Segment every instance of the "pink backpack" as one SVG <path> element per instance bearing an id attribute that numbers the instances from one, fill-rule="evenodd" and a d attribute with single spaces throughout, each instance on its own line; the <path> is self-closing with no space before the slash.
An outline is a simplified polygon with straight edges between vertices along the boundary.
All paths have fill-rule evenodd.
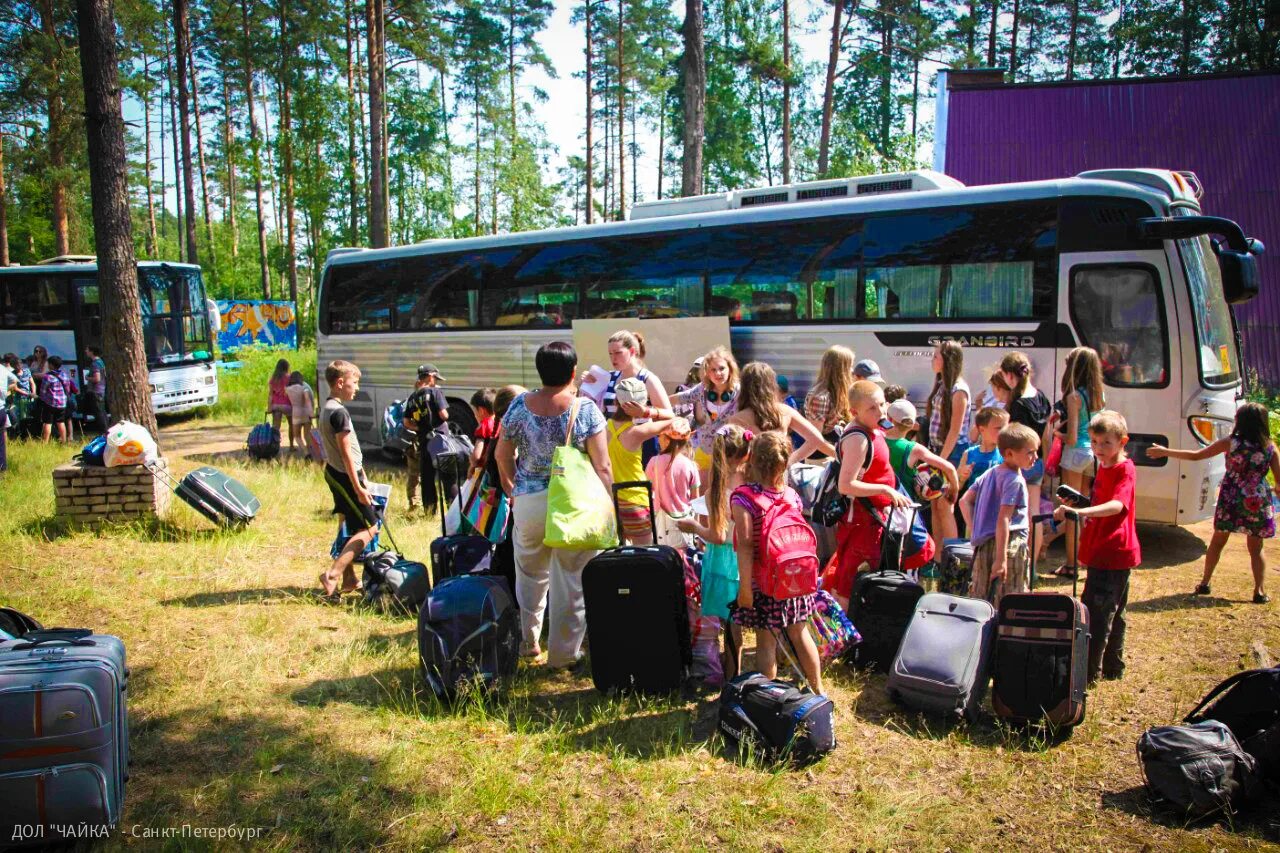
<path id="1" fill-rule="evenodd" d="M 782 497 L 772 501 L 762 494 L 752 494 L 752 500 L 763 513 L 755 557 L 755 571 L 759 588 L 765 594 L 776 599 L 789 599 L 817 592 L 820 567 L 817 555 L 817 541 L 814 533 L 795 502 L 788 500 L 785 493 Z"/>

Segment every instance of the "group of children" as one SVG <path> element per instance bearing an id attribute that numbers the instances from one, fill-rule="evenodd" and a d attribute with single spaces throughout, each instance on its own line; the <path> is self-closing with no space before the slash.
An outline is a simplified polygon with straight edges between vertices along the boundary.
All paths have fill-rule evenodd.
<path id="1" fill-rule="evenodd" d="M 1031 381 L 1031 365 L 1024 353 L 1008 353 L 994 369 L 977 406 L 962 376 L 963 354 L 958 344 L 944 341 L 934 352 L 935 383 L 922 419 L 901 386 L 887 385 L 876 367 L 838 346 L 824 355 L 823 370 L 803 406 L 812 421 L 788 404 L 771 367 L 759 362 L 740 368 L 727 348 L 714 349 L 696 363 L 690 384 L 669 398 L 669 406 L 651 405 L 648 376 L 612 377 L 606 411 L 608 448 L 614 483 L 647 481 L 651 488 L 628 486 L 619 493 L 620 536 L 632 544 L 649 544 L 655 526 L 659 542 L 686 549 L 701 539 L 702 614 L 725 621 L 726 676 L 738 671 L 742 627 L 757 630 L 757 666 L 768 676 L 776 673 L 776 642 L 785 636 L 814 690 L 822 690 L 819 654 L 805 626 L 815 602 L 811 595 L 780 599 L 763 594 L 755 572 L 764 508 L 779 501 L 801 503 L 789 477 L 795 463 L 833 456 L 839 472 L 838 491 L 849 499 L 847 511 L 836 526 L 834 554 L 822 571 L 822 587 L 846 607 L 857 575 L 881 566 L 881 542 L 887 514 L 926 503 L 932 530 L 927 559 L 959 531 L 961 519 L 974 552 L 969 594 L 997 602 L 1004 594 L 1028 589 L 1033 527 L 1044 512 L 1040 494 L 1047 471 L 1041 448 L 1050 447 L 1049 471 L 1089 497 L 1087 507 L 1057 506 L 1052 523 L 1065 528 L 1086 576 L 1082 598 L 1091 615 L 1090 678 L 1119 678 L 1124 671 L 1125 618 L 1130 572 L 1142 562 L 1135 521 L 1136 466 L 1125 450 L 1129 436 L 1124 415 L 1106 408 L 1097 353 L 1082 347 L 1069 354 L 1057 410 Z M 1268 435 L 1266 409 L 1250 403 L 1240 408 L 1232 436 L 1194 453 L 1153 446 L 1148 455 L 1194 459 L 1229 454 L 1200 594 L 1208 594 L 1210 577 L 1230 532 L 1245 532 L 1254 564 L 1256 602 L 1265 602 L 1261 540 L 1275 534 L 1267 470 L 1280 476 L 1280 459 Z M 326 370 L 331 388 L 344 394 L 353 382 L 338 383 L 337 361 Z M 344 425 L 321 420 L 327 450 Z M 322 580 L 327 592 L 335 589 L 344 566 L 336 565 Z M 645 461 L 645 445 L 656 439 L 660 450 Z"/>

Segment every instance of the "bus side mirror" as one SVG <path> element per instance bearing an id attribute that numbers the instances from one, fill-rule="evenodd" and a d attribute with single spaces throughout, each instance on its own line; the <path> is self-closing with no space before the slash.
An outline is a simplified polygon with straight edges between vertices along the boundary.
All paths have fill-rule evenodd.
<path id="1" fill-rule="evenodd" d="M 1228 303 L 1236 304 L 1248 301 L 1258 294 L 1259 288 L 1256 257 L 1266 251 L 1263 242 L 1246 236 L 1238 224 L 1223 217 L 1190 216 L 1141 218 L 1136 223 L 1139 236 L 1145 239 L 1178 240 L 1213 234 L 1225 238 L 1225 243 L 1214 239 L 1211 244 L 1220 266 L 1224 296 Z"/>
<path id="2" fill-rule="evenodd" d="M 216 302 L 211 299 L 206 299 L 206 307 L 210 329 L 213 334 L 219 333 L 222 329 L 220 311 Z"/>
<path id="3" fill-rule="evenodd" d="M 1259 285 L 1256 254 L 1261 254 L 1263 248 L 1260 241 L 1250 240 L 1250 251 L 1238 252 L 1222 246 L 1217 241 L 1213 241 L 1212 245 L 1220 267 L 1225 300 L 1232 305 L 1249 301 L 1259 294 Z"/>

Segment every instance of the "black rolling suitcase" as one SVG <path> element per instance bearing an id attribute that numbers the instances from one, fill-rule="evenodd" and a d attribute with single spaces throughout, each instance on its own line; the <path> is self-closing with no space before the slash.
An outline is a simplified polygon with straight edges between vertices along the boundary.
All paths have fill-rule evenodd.
<path id="1" fill-rule="evenodd" d="M 200 467 L 176 481 L 165 469 L 146 463 L 148 470 L 187 504 L 210 521 L 221 526 L 245 526 L 255 518 L 260 508 L 260 502 L 242 483 L 212 467 Z"/>
<path id="2" fill-rule="evenodd" d="M 692 662 L 692 644 L 685 596 L 684 557 L 677 549 L 664 545 L 615 547 L 602 552 L 585 565 L 582 578 L 593 684 L 601 691 L 634 690 L 649 693 L 670 692 L 681 688 Z M 619 489 L 644 486 L 653 502 L 651 486 L 647 481 L 614 483 L 613 496 L 616 511 Z"/>
<path id="3" fill-rule="evenodd" d="M 850 597 L 849 617 L 862 637 L 862 641 L 847 653 L 847 658 L 857 667 L 886 673 L 890 671 L 904 635 L 913 617 L 917 603 L 924 593 L 923 587 L 903 572 L 895 571 L 861 572 L 855 580 Z"/>
<path id="4" fill-rule="evenodd" d="M 430 550 L 432 580 L 436 585 L 451 577 L 473 574 L 489 574 L 494 548 L 487 538 L 474 533 L 465 533 L 460 530 L 450 534 L 447 528 L 446 509 L 442 498 L 445 488 L 444 479 L 437 474 L 436 485 L 437 507 L 441 523 L 442 535 L 431 542 Z M 514 595 L 514 586 L 511 591 Z"/>
<path id="5" fill-rule="evenodd" d="M 1068 730 L 1082 721 L 1085 715 L 1089 637 L 1088 610 L 1076 596 L 1076 584 L 1074 580 L 1072 595 L 1049 592 L 1010 593 L 1003 597 L 999 608 L 993 667 L 992 707 L 997 716 L 1016 724 L 1044 723 L 1061 730 Z M 1035 587 L 1035 540 L 1032 532 L 1030 584 Z M 1033 531 L 1038 523 L 1051 515 L 1039 515 L 1032 518 Z"/>

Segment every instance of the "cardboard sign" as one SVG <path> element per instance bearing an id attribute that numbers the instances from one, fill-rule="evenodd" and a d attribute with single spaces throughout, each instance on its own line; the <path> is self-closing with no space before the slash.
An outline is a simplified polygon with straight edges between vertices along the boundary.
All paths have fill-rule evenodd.
<path id="1" fill-rule="evenodd" d="M 717 346 L 730 347 L 729 320 L 726 316 L 709 317 L 656 319 L 597 319 L 573 321 L 573 343 L 577 352 L 580 371 L 585 371 L 595 364 L 609 371 L 608 338 L 615 332 L 624 329 L 643 334 L 646 349 L 645 366 L 661 380 L 669 392 L 684 382 L 692 362 Z"/>

